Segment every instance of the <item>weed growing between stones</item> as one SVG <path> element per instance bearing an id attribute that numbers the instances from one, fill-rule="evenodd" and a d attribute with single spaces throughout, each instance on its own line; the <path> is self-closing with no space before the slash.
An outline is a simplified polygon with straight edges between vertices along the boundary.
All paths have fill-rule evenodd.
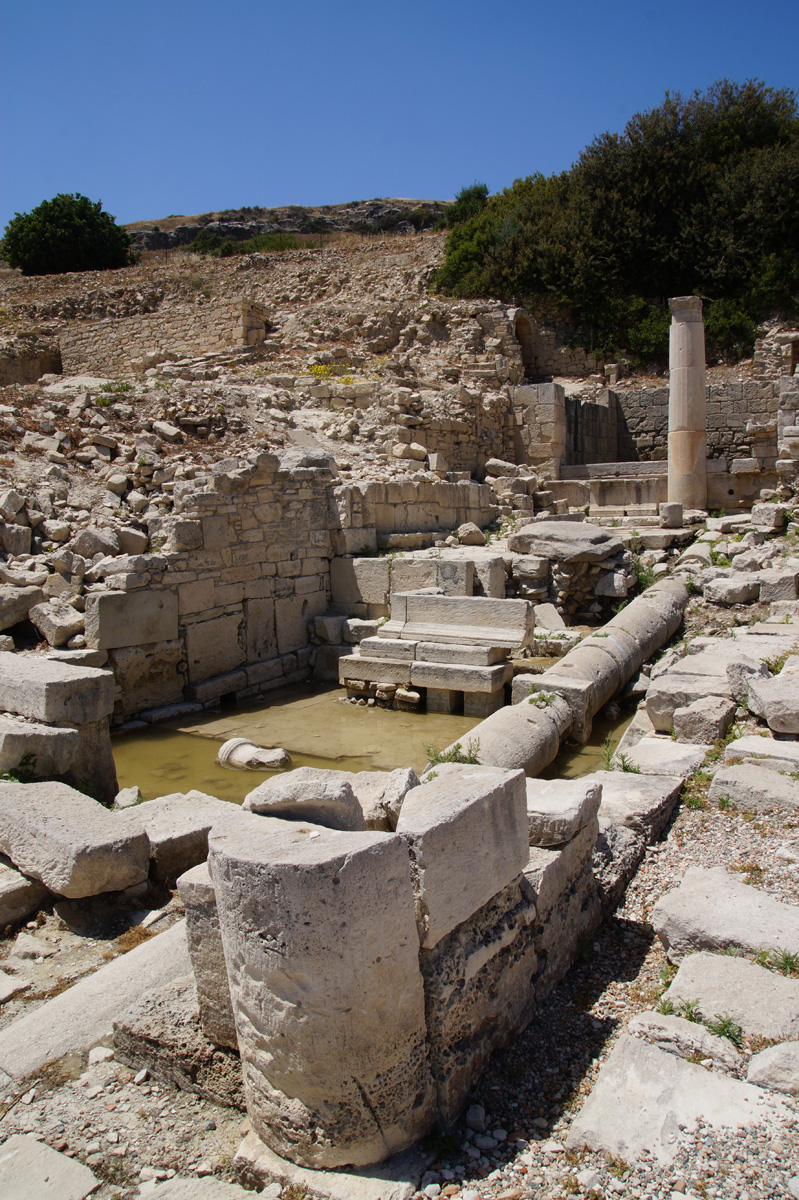
<path id="1" fill-rule="evenodd" d="M 775 951 L 768 949 L 762 949 L 755 955 L 754 960 L 758 965 L 790 977 L 799 977 L 799 954 L 790 952 L 786 949 L 779 949 Z"/>
<path id="2" fill-rule="evenodd" d="M 729 1014 L 721 1013 L 706 1022 L 706 1027 L 711 1033 L 729 1040 L 736 1048 L 741 1049 L 744 1041 L 744 1029 L 736 1023 Z"/>
<path id="3" fill-rule="evenodd" d="M 480 744 L 479 739 L 468 739 L 465 751 L 457 741 L 449 750 L 439 751 L 434 745 L 422 743 L 423 748 L 428 756 L 429 764 L 435 766 L 447 763 L 452 763 L 478 765 Z"/>
<path id="4" fill-rule="evenodd" d="M 684 1000 L 677 1007 L 677 1015 L 688 1021 L 701 1024 L 703 1020 L 701 1009 L 697 1000 Z"/>

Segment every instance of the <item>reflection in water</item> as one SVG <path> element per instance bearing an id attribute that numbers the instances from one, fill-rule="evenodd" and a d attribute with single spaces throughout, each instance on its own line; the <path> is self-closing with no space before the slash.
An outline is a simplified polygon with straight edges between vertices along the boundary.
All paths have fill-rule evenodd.
<path id="1" fill-rule="evenodd" d="M 275 771 L 238 771 L 221 767 L 215 762 L 220 743 L 234 736 L 249 737 L 261 746 L 286 748 L 294 766 L 309 766 L 357 771 L 411 766 L 420 773 L 428 763 L 423 743 L 442 749 L 468 733 L 480 719 L 448 714 L 406 713 L 341 703 L 345 690 L 298 685 L 275 691 L 266 704 L 197 716 L 166 726 L 151 727 L 116 736 L 113 745 L 120 788 L 137 785 L 148 799 L 174 791 L 200 790 L 237 804 L 260 782 L 274 775 Z"/>

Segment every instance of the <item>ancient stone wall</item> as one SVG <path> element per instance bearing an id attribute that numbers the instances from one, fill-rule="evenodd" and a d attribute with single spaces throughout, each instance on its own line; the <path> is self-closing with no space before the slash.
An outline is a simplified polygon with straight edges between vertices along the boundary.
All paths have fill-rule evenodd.
<path id="1" fill-rule="evenodd" d="M 758 433 L 750 428 L 753 422 L 758 426 L 775 422 L 779 407 L 779 380 L 752 380 L 743 382 L 708 386 L 707 431 L 709 457 L 738 457 L 751 455 L 753 451 L 753 437 Z M 620 414 L 616 461 L 652 459 L 665 459 L 668 418 L 668 388 L 615 391 Z M 773 452 L 776 458 L 776 439 Z"/>
<path id="2" fill-rule="evenodd" d="M 150 355 L 180 357 L 223 351 L 254 344 L 265 336 L 265 323 L 255 315 L 248 301 L 241 298 L 205 304 L 190 302 L 162 306 L 158 311 L 118 317 L 71 321 L 62 325 L 59 332 L 63 370 L 67 374 L 92 373 L 124 373 Z"/>

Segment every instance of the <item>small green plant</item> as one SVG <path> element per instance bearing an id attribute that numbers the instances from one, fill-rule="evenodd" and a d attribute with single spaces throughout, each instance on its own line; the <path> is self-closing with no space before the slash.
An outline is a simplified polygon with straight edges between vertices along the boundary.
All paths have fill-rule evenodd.
<path id="1" fill-rule="evenodd" d="M 717 806 L 719 811 L 729 811 L 734 808 L 733 804 L 729 796 L 722 796 L 718 798 Z"/>
<path id="2" fill-rule="evenodd" d="M 684 1000 L 678 1004 L 677 1013 L 684 1019 L 694 1023 L 702 1023 L 702 1014 L 698 1000 Z"/>
<path id="3" fill-rule="evenodd" d="M 333 369 L 332 364 L 326 364 L 318 363 L 312 365 L 310 368 L 310 374 L 314 376 L 316 379 L 323 380 L 329 378 L 333 373 Z"/>
<path id="4" fill-rule="evenodd" d="M 439 751 L 433 744 L 422 744 L 431 766 L 435 766 L 447 763 L 469 764 L 474 765 L 479 764 L 479 750 L 480 746 L 479 739 L 469 739 L 464 750 L 458 741 L 449 750 Z"/>
<path id="5" fill-rule="evenodd" d="M 677 1010 L 673 1002 L 669 997 L 664 995 L 660 999 L 656 1007 L 655 1011 L 662 1015 L 675 1015 Z"/>
<path id="6" fill-rule="evenodd" d="M 790 952 L 785 949 L 780 949 L 772 953 L 771 965 L 773 969 L 787 976 L 799 976 L 799 954 Z"/>
<path id="7" fill-rule="evenodd" d="M 609 732 L 601 744 L 601 762 L 603 770 L 608 771 L 612 770 L 612 762 L 615 745 L 612 733 Z"/>
<path id="8" fill-rule="evenodd" d="M 710 553 L 710 557 L 712 565 L 722 568 L 729 568 L 732 564 L 730 558 L 726 555 L 711 548 Z"/>
<path id="9" fill-rule="evenodd" d="M 100 386 L 99 391 L 104 394 L 115 395 L 124 394 L 132 390 L 133 385 L 127 381 L 107 381 Z"/>
<path id="10" fill-rule="evenodd" d="M 548 708 L 553 704 L 556 698 L 556 694 L 542 691 L 540 692 L 533 692 L 528 699 L 528 704 L 533 705 L 539 708 Z"/>
<path id="11" fill-rule="evenodd" d="M 628 1163 L 622 1157 L 610 1156 L 608 1160 L 608 1172 L 616 1178 L 620 1179 L 629 1172 L 630 1168 Z"/>
<path id="12" fill-rule="evenodd" d="M 771 968 L 772 952 L 768 949 L 762 949 L 757 952 L 754 958 L 755 963 L 765 968 Z"/>
<path id="13" fill-rule="evenodd" d="M 685 586 L 689 595 L 694 595 L 700 593 L 702 590 L 692 575 L 689 574 L 685 581 Z"/>
<path id="14" fill-rule="evenodd" d="M 644 591 L 648 588 L 655 582 L 656 577 L 653 566 L 645 564 L 638 555 L 634 555 L 633 560 L 633 568 L 635 572 L 638 585 Z"/>
<path id="15" fill-rule="evenodd" d="M 706 1022 L 706 1028 L 715 1035 L 726 1038 L 738 1049 L 742 1048 L 744 1036 L 743 1028 L 735 1022 L 729 1014 L 721 1013 Z"/>
<path id="16" fill-rule="evenodd" d="M 641 774 L 641 770 L 627 755 L 622 753 L 618 758 L 618 764 L 621 772 Z"/>
<path id="17" fill-rule="evenodd" d="M 30 783 L 35 776 L 36 768 L 36 754 L 32 752 L 27 752 L 20 760 L 16 767 L 8 770 L 7 772 L 0 774 L 0 781 L 16 782 L 21 783 Z"/>
<path id="18" fill-rule="evenodd" d="M 105 407 L 110 406 L 113 402 L 113 397 L 109 395 L 102 395 L 96 397 L 94 402 L 96 407 Z"/>

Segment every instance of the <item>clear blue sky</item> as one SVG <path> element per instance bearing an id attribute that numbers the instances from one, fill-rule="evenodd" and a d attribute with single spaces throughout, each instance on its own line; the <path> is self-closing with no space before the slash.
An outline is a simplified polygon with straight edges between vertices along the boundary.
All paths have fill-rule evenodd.
<path id="1" fill-rule="evenodd" d="M 660 104 L 666 91 L 703 89 L 719 78 L 761 78 L 773 87 L 799 87 L 796 0 L 772 0 L 765 8 L 744 0 L 696 0 L 692 4 L 645 0 L 447 0 L 278 4 L 268 0 L 193 0 L 0 0 L 0 231 L 15 211 L 25 211 L 59 192 L 83 192 L 124 222 L 246 205 L 321 204 L 382 196 L 450 199 L 463 185 L 482 179 L 495 192 L 523 175 L 566 169 L 595 134 L 622 129 L 630 114 Z"/>

